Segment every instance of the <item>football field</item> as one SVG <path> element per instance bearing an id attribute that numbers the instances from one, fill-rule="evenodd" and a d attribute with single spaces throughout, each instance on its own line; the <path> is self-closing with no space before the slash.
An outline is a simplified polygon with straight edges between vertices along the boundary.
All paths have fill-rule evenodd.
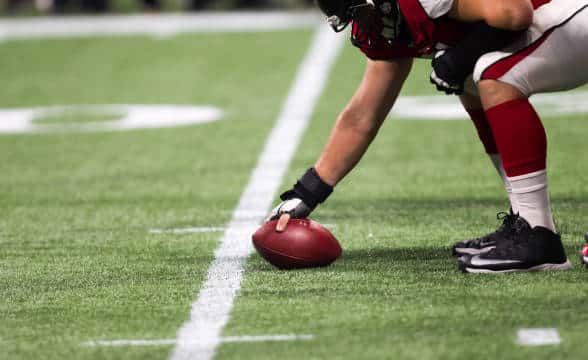
<path id="1" fill-rule="evenodd" d="M 498 225 L 495 214 L 508 208 L 502 185 L 456 98 L 438 95 L 428 82 L 429 61 L 417 61 L 395 108 L 361 163 L 336 189 L 330 199 L 313 213 L 312 218 L 328 226 L 343 246 L 343 256 L 327 268 L 279 272 L 250 250 L 249 229 L 258 225 L 282 191 L 287 189 L 316 159 L 337 116 L 358 85 L 365 66 L 364 57 L 343 38 L 339 43 L 310 21 L 295 18 L 289 26 L 261 27 L 254 18 L 235 25 L 220 18 L 205 28 L 155 29 L 138 25 L 134 31 L 104 25 L 79 37 L 75 27 L 46 24 L 30 33 L 16 22 L 0 21 L 0 136 L 0 359 L 550 359 L 583 359 L 586 355 L 588 271 L 581 266 L 577 254 L 588 226 L 588 88 L 535 97 L 549 138 L 550 189 L 555 219 L 574 269 L 566 272 L 488 276 L 459 273 L 449 248 L 456 241 L 490 232 Z"/>

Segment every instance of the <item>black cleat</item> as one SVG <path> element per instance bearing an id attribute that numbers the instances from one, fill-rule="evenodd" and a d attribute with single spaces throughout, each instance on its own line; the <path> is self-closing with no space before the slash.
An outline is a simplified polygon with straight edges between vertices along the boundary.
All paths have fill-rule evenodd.
<path id="1" fill-rule="evenodd" d="M 513 225 L 513 233 L 503 241 L 499 241 L 494 248 L 483 254 L 465 255 L 458 259 L 459 269 L 464 272 L 475 273 L 493 273 L 516 272 L 562 270 L 567 270 L 573 267 L 567 258 L 559 235 L 546 228 L 539 226 L 532 228 L 525 219 L 519 217 Z"/>
<path id="2" fill-rule="evenodd" d="M 518 214 L 514 214 L 510 208 L 509 213 L 503 212 L 499 212 L 497 215 L 497 219 L 503 221 L 501 226 L 495 231 L 479 238 L 461 241 L 455 244 L 452 248 L 452 253 L 454 256 L 469 255 L 475 255 L 484 253 L 489 251 L 495 247 L 497 242 L 509 236 L 512 232 L 512 227 L 518 218 Z"/>
<path id="3" fill-rule="evenodd" d="M 582 249 L 580 253 L 580 258 L 583 264 L 587 267 L 588 267 L 588 231 L 584 236 L 586 243 Z"/>

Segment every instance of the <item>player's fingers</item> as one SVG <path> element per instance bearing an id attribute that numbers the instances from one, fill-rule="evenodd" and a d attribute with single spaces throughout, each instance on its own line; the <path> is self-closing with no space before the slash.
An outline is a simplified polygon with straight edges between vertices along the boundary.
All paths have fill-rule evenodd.
<path id="1" fill-rule="evenodd" d="M 281 232 L 285 230 L 287 226 L 289 220 L 291 216 L 287 213 L 280 215 L 280 217 L 276 225 L 276 230 L 277 232 Z"/>

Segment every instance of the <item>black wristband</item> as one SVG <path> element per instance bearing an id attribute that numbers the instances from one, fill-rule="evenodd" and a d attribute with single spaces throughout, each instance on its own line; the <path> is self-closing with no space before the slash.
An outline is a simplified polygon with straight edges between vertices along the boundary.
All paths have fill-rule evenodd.
<path id="1" fill-rule="evenodd" d="M 305 173 L 297 182 L 291 191 L 288 191 L 281 195 L 282 200 L 286 200 L 295 194 L 308 206 L 313 209 L 319 204 L 325 201 L 332 192 L 333 191 L 333 187 L 322 180 L 314 168 L 310 168 Z"/>

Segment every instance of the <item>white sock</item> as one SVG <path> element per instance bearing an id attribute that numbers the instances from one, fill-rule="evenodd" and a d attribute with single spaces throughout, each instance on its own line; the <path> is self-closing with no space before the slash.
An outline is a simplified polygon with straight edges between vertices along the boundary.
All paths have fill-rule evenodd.
<path id="1" fill-rule="evenodd" d="M 555 233 L 555 227 L 550 208 L 550 201 L 547 186 L 547 177 L 546 170 L 542 170 L 535 172 L 508 178 L 512 188 L 512 194 L 518 208 L 519 215 L 525 219 L 532 227 L 541 226 L 549 229 Z"/>
<path id="2" fill-rule="evenodd" d="M 502 164 L 499 154 L 489 154 L 489 156 L 503 182 L 506 191 L 508 196 L 513 213 L 516 214 L 519 212 L 518 207 L 513 195 L 512 188 L 511 184 L 507 177 Z"/>

